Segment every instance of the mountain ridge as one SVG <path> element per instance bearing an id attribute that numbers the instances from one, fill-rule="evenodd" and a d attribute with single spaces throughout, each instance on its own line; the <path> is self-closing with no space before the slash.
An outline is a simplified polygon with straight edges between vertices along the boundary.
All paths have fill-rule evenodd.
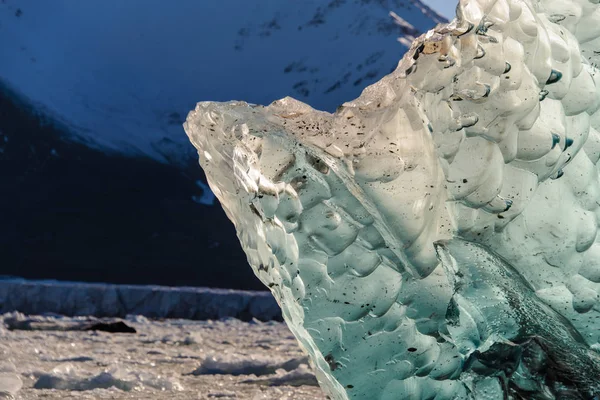
<path id="1" fill-rule="evenodd" d="M 239 0 L 226 0 L 215 7 L 209 2 L 184 0 L 169 8 L 157 0 L 150 0 L 141 7 L 139 2 L 115 3 L 92 0 L 82 3 L 59 0 L 51 4 L 25 0 L 3 0 L 0 4 L 0 45 L 9 57 L 0 62 L 0 79 L 21 95 L 42 106 L 48 116 L 61 122 L 73 132 L 73 138 L 98 148 L 134 155 L 143 154 L 163 162 L 176 163 L 179 158 L 191 156 L 192 152 L 181 126 L 187 113 L 197 101 L 208 100 L 224 101 L 234 99 L 264 104 L 289 95 L 307 102 L 317 109 L 332 111 L 339 105 L 358 96 L 362 89 L 393 70 L 407 47 L 397 42 L 398 37 L 410 39 L 445 19 L 418 0 L 332 0 L 326 3 L 319 0 L 250 3 Z M 391 10 L 407 22 L 399 26 L 389 14 Z"/>

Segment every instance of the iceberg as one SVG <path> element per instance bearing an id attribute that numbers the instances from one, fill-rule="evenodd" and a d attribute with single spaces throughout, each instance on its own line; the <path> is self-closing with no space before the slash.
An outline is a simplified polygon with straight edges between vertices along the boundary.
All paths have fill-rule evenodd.
<path id="1" fill-rule="evenodd" d="M 333 399 L 412 399 L 599 398 L 600 386 L 600 244 L 597 234 L 600 211 L 600 183 L 597 164 L 600 157 L 600 105 L 598 68 L 600 37 L 600 4 L 586 0 L 460 0 L 455 20 L 438 26 L 416 39 L 394 72 L 364 90 L 360 97 L 339 107 L 335 113 L 322 112 L 287 96 L 266 107 L 237 101 L 225 103 L 201 102 L 189 115 L 184 127 L 197 152 L 210 186 L 236 228 L 238 238 L 256 275 L 271 290 L 282 309 L 284 319 L 313 364 L 321 387 Z"/>

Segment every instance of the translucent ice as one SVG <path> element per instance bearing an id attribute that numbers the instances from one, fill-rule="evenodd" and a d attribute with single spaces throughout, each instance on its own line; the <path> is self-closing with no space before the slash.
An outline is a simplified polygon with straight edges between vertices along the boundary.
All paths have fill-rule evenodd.
<path id="1" fill-rule="evenodd" d="M 600 101 L 596 63 L 600 55 L 600 4 L 587 0 L 461 0 L 455 21 L 439 26 L 417 39 L 392 74 L 366 89 L 359 98 L 340 107 L 335 114 L 320 112 L 289 97 L 265 107 L 238 102 L 198 104 L 184 126 L 201 159 L 210 186 L 233 222 L 252 268 L 279 301 L 288 325 L 311 358 L 322 387 L 334 399 L 416 399 L 591 398 L 600 395 L 600 240 L 596 239 L 600 212 L 600 184 L 597 163 L 600 158 Z"/>
<path id="2" fill-rule="evenodd" d="M 449 338 L 468 359 L 463 368 L 463 375 L 467 370 L 474 377 L 472 390 L 477 398 L 485 397 L 478 386 L 483 385 L 483 390 L 490 394 L 489 382 L 498 388 L 496 398 L 503 398 L 502 385 L 509 382 L 512 392 L 526 398 L 531 398 L 541 393 L 551 393 L 558 398 L 580 398 L 591 399 L 600 392 L 600 355 L 589 347 L 579 333 L 560 313 L 548 306 L 535 294 L 533 289 L 512 266 L 480 245 L 458 239 L 445 242 L 437 242 L 436 246 L 444 267 L 452 278 L 454 293 L 446 313 Z"/>

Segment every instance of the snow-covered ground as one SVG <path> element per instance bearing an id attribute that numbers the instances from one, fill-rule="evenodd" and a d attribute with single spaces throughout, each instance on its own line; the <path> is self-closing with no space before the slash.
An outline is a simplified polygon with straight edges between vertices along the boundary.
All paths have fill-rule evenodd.
<path id="1" fill-rule="evenodd" d="M 317 108 L 332 111 L 339 105 L 358 96 L 363 88 L 390 72 L 396 65 L 413 37 L 431 28 L 445 19 L 417 0 L 303 0 L 262 1 L 230 0 L 213 1 L 181 0 L 169 3 L 159 0 L 106 1 L 102 0 L 73 1 L 1 0 L 0 8 L 0 81 L 76 133 L 79 139 L 95 147 L 115 150 L 122 153 L 147 155 L 161 161 L 179 162 L 192 151 L 181 126 L 186 114 L 198 101 L 239 99 L 262 104 L 290 95 L 307 102 Z M 398 15 L 399 25 L 390 15 L 390 10 Z"/>
<path id="2" fill-rule="evenodd" d="M 231 317 L 245 320 L 258 319 L 264 321 L 281 319 L 280 309 L 270 292 L 245 291 L 224 289 L 128 285 L 118 285 L 94 283 L 48 281 L 32 281 L 20 279 L 0 279 L 0 313 L 18 311 L 29 314 L 45 314 L 50 313 L 69 316 L 124 317 L 129 314 L 157 318 L 181 318 L 197 320 L 217 319 Z"/>
<path id="3" fill-rule="evenodd" d="M 199 321 L 177 320 L 154 321 L 138 316 L 129 317 L 123 322 L 137 333 L 112 333 L 90 330 L 90 326 L 101 321 L 92 318 L 34 317 L 14 313 L 0 316 L 0 399 L 3 390 L 8 393 L 17 391 L 16 399 L 154 399 L 264 399 L 313 400 L 325 399 L 295 339 L 284 324 L 276 322 L 263 323 L 256 321 L 247 323 L 234 319 Z"/>

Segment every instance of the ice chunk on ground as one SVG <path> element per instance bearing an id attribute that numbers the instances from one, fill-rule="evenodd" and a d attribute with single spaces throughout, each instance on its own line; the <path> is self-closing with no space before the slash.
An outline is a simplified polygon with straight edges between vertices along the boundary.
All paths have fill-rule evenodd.
<path id="1" fill-rule="evenodd" d="M 241 383 L 248 383 L 265 385 L 270 386 L 318 386 L 318 382 L 314 374 L 306 364 L 301 364 L 296 369 L 289 371 L 282 370 L 277 370 L 275 375 L 265 377 L 256 379 L 249 379 Z"/>
<path id="2" fill-rule="evenodd" d="M 227 354 L 221 354 L 207 356 L 196 370 L 191 373 L 194 375 L 207 375 L 218 374 L 241 375 L 254 375 L 258 376 L 274 374 L 278 370 L 291 371 L 296 369 L 302 364 L 308 364 L 308 357 L 302 357 L 284 360 L 278 357 L 259 356 L 255 355 Z"/>
<path id="3" fill-rule="evenodd" d="M 109 333 L 97 331 L 67 330 L 6 330 L 0 334 L 0 359 L 19 360 L 19 375 L 23 382 L 23 387 L 16 396 L 25 399 L 43 398 L 56 400 L 71 399 L 88 399 L 92 400 L 129 398 L 133 400 L 210 399 L 209 395 L 221 393 L 225 390 L 235 393 L 235 398 L 244 400 L 267 399 L 312 400 L 326 398 L 316 386 L 271 386 L 265 383 L 241 383 L 246 380 L 275 378 L 286 371 L 280 369 L 272 375 L 195 375 L 191 374 L 208 356 L 223 354 L 238 354 L 246 359 L 249 353 L 272 361 L 274 367 L 295 359 L 306 359 L 286 326 L 278 321 L 246 323 L 236 319 L 214 321 L 166 320 L 150 320 L 146 318 L 132 316 L 125 321 L 137 330 L 138 334 Z M 137 374 L 144 380 L 144 373 L 170 380 L 173 378 L 183 386 L 183 391 L 165 391 L 144 385 L 144 390 L 124 392 L 116 387 L 132 381 L 117 374 L 104 377 L 105 381 L 125 380 L 107 389 L 80 390 L 34 389 L 36 383 L 43 374 L 63 378 L 49 382 L 81 389 L 94 378 L 106 372 L 111 373 L 115 367 L 124 368 Z M 71 320 L 76 323 L 82 318 L 53 317 L 47 316 L 43 320 L 49 322 L 53 319 L 61 320 L 63 324 Z M 71 365 L 72 377 L 64 369 L 57 374 L 52 373 L 53 367 Z M 92 381 L 95 386 L 108 386 L 99 382 L 100 378 Z"/>
<path id="4" fill-rule="evenodd" d="M 123 391 L 143 390 L 146 387 L 160 390 L 175 391 L 183 391 L 182 385 L 175 379 L 152 374 L 147 372 L 138 372 L 122 367 L 116 367 L 108 369 L 97 375 L 93 376 L 83 376 L 79 374 L 77 368 L 72 364 L 67 363 L 56 367 L 48 373 L 41 373 L 33 387 L 36 389 L 50 389 L 74 391 L 88 391 L 98 389 L 107 389 L 113 387 Z"/>

